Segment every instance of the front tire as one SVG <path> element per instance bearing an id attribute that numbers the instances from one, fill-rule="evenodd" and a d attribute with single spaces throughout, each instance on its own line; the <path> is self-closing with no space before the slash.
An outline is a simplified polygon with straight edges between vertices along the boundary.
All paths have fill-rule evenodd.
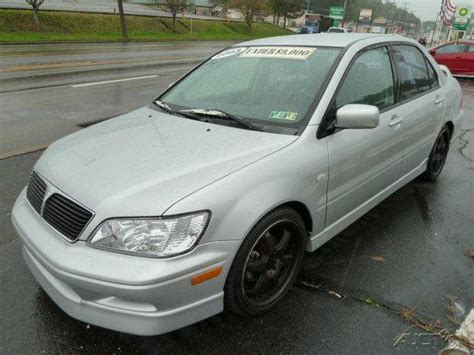
<path id="1" fill-rule="evenodd" d="M 436 180 L 440 175 L 445 163 L 449 150 L 451 135 L 449 128 L 446 126 L 444 126 L 437 138 L 429 157 L 426 171 L 420 176 L 423 181 L 432 182 Z"/>
<path id="2" fill-rule="evenodd" d="M 255 316 L 263 314 L 275 306 L 286 294 L 294 282 L 303 260 L 305 252 L 306 234 L 304 223 L 300 215 L 292 209 L 287 207 L 282 207 L 271 212 L 255 225 L 242 244 L 234 260 L 228 275 L 224 290 L 224 304 L 225 310 L 243 316 Z"/>

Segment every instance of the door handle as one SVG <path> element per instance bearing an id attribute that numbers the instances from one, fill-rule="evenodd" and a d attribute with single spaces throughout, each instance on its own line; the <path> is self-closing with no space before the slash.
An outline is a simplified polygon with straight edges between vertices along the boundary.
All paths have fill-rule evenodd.
<path id="1" fill-rule="evenodd" d="M 396 126 L 401 124 L 403 120 L 403 118 L 397 115 L 393 115 L 390 122 L 389 122 L 388 126 L 391 127 Z"/>
<path id="2" fill-rule="evenodd" d="M 444 100 L 444 98 L 440 96 L 437 96 L 435 99 L 434 104 L 437 105 L 441 104 Z"/>

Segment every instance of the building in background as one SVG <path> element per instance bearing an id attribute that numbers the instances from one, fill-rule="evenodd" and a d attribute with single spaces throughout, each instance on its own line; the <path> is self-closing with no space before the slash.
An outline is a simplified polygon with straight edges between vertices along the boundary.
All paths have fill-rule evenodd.
<path id="1" fill-rule="evenodd" d="M 372 24 L 370 32 L 373 33 L 382 34 L 386 34 L 387 32 L 387 28 L 388 20 L 384 17 L 376 17 L 372 22 Z"/>

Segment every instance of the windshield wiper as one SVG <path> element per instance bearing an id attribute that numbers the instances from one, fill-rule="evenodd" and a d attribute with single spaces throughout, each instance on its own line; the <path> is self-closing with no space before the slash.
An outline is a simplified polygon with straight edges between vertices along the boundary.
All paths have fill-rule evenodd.
<path id="1" fill-rule="evenodd" d="M 253 130 L 260 130 L 252 124 L 246 120 L 238 116 L 233 115 L 224 111 L 215 109 L 190 109 L 186 110 L 182 110 L 178 112 L 180 113 L 187 114 L 185 113 L 201 116 L 212 118 L 225 119 L 233 121 L 237 123 L 242 127 Z"/>
<path id="2" fill-rule="evenodd" d="M 172 109 L 169 105 L 159 100 L 156 100 L 152 102 L 169 114 L 182 116 L 191 119 L 207 122 L 207 120 L 199 118 L 197 114 L 189 112 L 183 111 L 176 111 Z"/>
<path id="3" fill-rule="evenodd" d="M 167 112 L 171 114 L 176 114 L 176 111 L 175 111 L 167 104 L 157 99 L 158 100 L 154 100 L 153 103 L 154 104 L 162 109 Z"/>

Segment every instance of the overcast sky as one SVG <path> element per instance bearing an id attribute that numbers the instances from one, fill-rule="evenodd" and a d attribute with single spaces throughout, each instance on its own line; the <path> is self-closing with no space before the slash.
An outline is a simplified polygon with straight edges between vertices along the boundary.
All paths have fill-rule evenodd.
<path id="1" fill-rule="evenodd" d="M 412 12 L 423 21 L 434 21 L 440 9 L 442 0 L 394 0 L 398 7 L 404 8 L 404 3 L 407 3 L 407 7 L 408 11 Z M 456 4 L 474 2 L 474 0 L 451 0 L 451 3 Z"/>

